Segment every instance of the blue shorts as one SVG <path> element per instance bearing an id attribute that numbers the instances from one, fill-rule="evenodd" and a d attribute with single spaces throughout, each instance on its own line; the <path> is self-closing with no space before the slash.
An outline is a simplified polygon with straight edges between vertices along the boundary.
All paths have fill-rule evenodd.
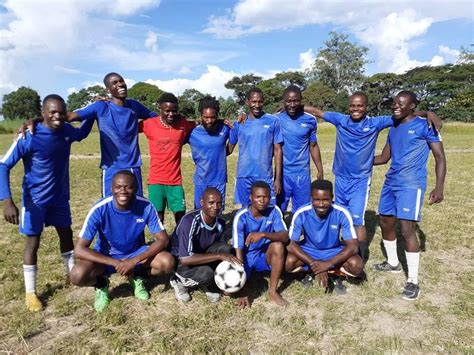
<path id="1" fill-rule="evenodd" d="M 252 184 L 256 181 L 263 181 L 267 183 L 270 187 L 271 197 L 270 202 L 270 206 L 274 206 L 276 204 L 274 188 L 273 179 L 262 178 L 248 177 L 241 178 L 236 178 L 234 198 L 234 204 L 239 204 L 243 206 L 247 206 L 250 205 L 250 196 L 251 188 Z"/>
<path id="2" fill-rule="evenodd" d="M 141 169 L 140 167 L 136 168 L 118 168 L 113 167 L 102 170 L 102 197 L 107 197 L 112 195 L 111 189 L 113 176 L 119 171 L 126 170 L 132 172 L 135 176 L 138 186 L 137 195 L 143 197 L 143 186 L 142 182 Z"/>
<path id="3" fill-rule="evenodd" d="M 140 247 L 140 248 L 133 252 L 128 254 L 125 254 L 107 255 L 115 259 L 121 260 L 128 259 L 132 258 L 145 252 L 149 249 L 149 245 L 144 245 Z M 115 267 L 106 264 L 105 269 L 105 275 L 109 276 L 110 275 L 116 273 L 116 271 Z M 134 269 L 135 270 L 142 268 L 142 264 L 137 264 Z"/>
<path id="4" fill-rule="evenodd" d="M 321 261 L 326 261 L 331 259 L 338 254 L 344 250 L 344 246 L 340 246 L 335 248 L 322 250 L 319 250 L 307 244 L 300 244 L 300 246 L 304 253 L 305 253 L 314 259 Z M 304 264 L 303 269 L 308 272 L 310 268 L 309 265 Z"/>
<path id="5" fill-rule="evenodd" d="M 354 226 L 365 225 L 364 217 L 370 193 L 371 179 L 370 177 L 358 178 L 351 178 L 336 176 L 335 181 L 335 202 L 347 208 L 350 211 Z"/>
<path id="6" fill-rule="evenodd" d="M 282 192 L 277 196 L 276 201 L 282 212 L 286 212 L 291 197 L 292 200 L 292 213 L 295 213 L 297 209 L 311 201 L 311 193 L 310 189 L 311 181 L 309 173 L 308 174 L 298 175 L 291 175 L 283 176 L 283 185 Z"/>
<path id="7" fill-rule="evenodd" d="M 220 192 L 222 196 L 222 212 L 225 208 L 226 184 L 227 183 L 218 184 L 214 184 L 210 183 L 212 184 L 195 184 L 194 187 L 194 208 L 197 209 L 201 207 L 200 202 L 202 196 L 206 188 L 211 187 L 217 188 Z"/>
<path id="8" fill-rule="evenodd" d="M 267 262 L 266 255 L 270 242 L 261 249 L 253 250 L 246 253 L 244 259 L 244 268 L 247 275 L 247 279 L 249 279 L 253 271 L 259 272 L 266 271 L 271 271 L 271 266 Z"/>
<path id="9" fill-rule="evenodd" d="M 421 221 L 421 212 L 425 190 L 425 188 L 394 187 L 384 184 L 380 194 L 380 198 L 378 212 L 380 215 L 395 216 L 400 219 L 415 221 Z"/>
<path id="10" fill-rule="evenodd" d="M 52 226 L 60 228 L 71 227 L 71 215 L 69 202 L 56 206 L 40 206 L 33 203 L 26 203 L 22 206 L 20 220 L 20 233 L 29 236 L 37 236 L 41 234 L 45 226 Z"/>

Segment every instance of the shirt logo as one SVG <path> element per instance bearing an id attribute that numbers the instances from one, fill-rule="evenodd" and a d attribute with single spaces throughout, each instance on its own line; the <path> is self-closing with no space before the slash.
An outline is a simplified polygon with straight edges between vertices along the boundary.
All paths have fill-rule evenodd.
<path id="1" fill-rule="evenodd" d="M 415 134 L 415 130 L 408 130 L 408 134 Z"/>
<path id="2" fill-rule="evenodd" d="M 64 137 L 64 138 L 66 142 L 70 140 L 70 138 L 68 137 Z"/>
<path id="3" fill-rule="evenodd" d="M 270 125 L 263 125 L 264 128 L 270 128 Z"/>
<path id="4" fill-rule="evenodd" d="M 136 221 L 136 223 L 143 223 L 144 221 L 145 220 L 141 218 L 137 218 Z"/>
<path id="5" fill-rule="evenodd" d="M 222 136 L 224 135 L 224 132 L 220 132 L 219 135 Z"/>
<path id="6" fill-rule="evenodd" d="M 408 208 L 403 208 L 403 211 L 406 212 L 410 212 L 410 209 Z"/>
<path id="7" fill-rule="evenodd" d="M 266 223 L 267 225 L 272 224 L 272 221 L 266 221 Z"/>
<path id="8" fill-rule="evenodd" d="M 309 126 L 305 123 L 303 123 L 302 122 L 301 127 L 305 127 L 305 128 Z"/>
<path id="9" fill-rule="evenodd" d="M 354 214 L 353 217 L 355 218 L 359 218 L 361 216 L 357 215 Z"/>
<path id="10" fill-rule="evenodd" d="M 338 228 L 337 225 L 330 225 L 332 229 L 337 229 Z"/>
<path id="11" fill-rule="evenodd" d="M 363 132 L 367 132 L 371 129 L 369 127 L 365 127 L 364 129 L 363 127 Z"/>

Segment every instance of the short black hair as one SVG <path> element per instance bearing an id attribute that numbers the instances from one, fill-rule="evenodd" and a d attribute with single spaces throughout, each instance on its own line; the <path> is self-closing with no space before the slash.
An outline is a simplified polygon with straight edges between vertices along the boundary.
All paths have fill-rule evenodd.
<path id="1" fill-rule="evenodd" d="M 203 110 L 209 108 L 216 110 L 216 114 L 219 114 L 220 109 L 220 105 L 218 99 L 217 101 L 215 97 L 208 95 L 204 97 L 199 101 L 198 111 L 202 114 Z"/>
<path id="2" fill-rule="evenodd" d="M 410 97 L 410 100 L 416 105 L 418 105 L 419 101 L 415 93 L 411 91 L 407 90 L 402 90 L 395 96 L 406 96 Z"/>
<path id="3" fill-rule="evenodd" d="M 204 200 L 205 198 L 206 197 L 211 194 L 218 194 L 222 199 L 222 195 L 221 193 L 217 188 L 213 187 L 207 187 L 204 191 L 201 198 Z"/>
<path id="4" fill-rule="evenodd" d="M 246 94 L 246 100 L 249 100 L 251 98 L 252 94 L 257 93 L 261 95 L 263 99 L 264 95 L 263 92 L 260 88 L 256 87 L 252 87 Z"/>
<path id="5" fill-rule="evenodd" d="M 65 100 L 60 96 L 56 94 L 50 94 L 45 97 L 44 98 L 42 102 L 42 106 L 44 107 L 47 102 L 47 101 L 52 100 L 57 100 L 61 102 L 65 105 L 66 105 Z"/>
<path id="6" fill-rule="evenodd" d="M 302 93 L 300 88 L 296 85 L 293 84 L 289 86 L 284 90 L 282 98 L 283 97 L 284 99 L 286 95 L 292 92 L 293 93 L 299 94 L 300 97 L 302 97 Z"/>
<path id="7" fill-rule="evenodd" d="M 106 87 L 108 87 L 108 84 L 110 77 L 115 76 L 117 76 L 123 79 L 123 77 L 119 74 L 115 72 L 111 72 L 107 74 L 104 77 L 103 82 Z"/>
<path id="8" fill-rule="evenodd" d="M 253 183 L 252 182 L 250 193 L 252 194 L 254 190 L 254 189 L 259 188 L 264 188 L 270 191 L 270 187 L 269 184 L 264 181 L 260 180 L 258 180 Z"/>
<path id="9" fill-rule="evenodd" d="M 311 191 L 316 190 L 326 190 L 330 191 L 331 195 L 333 195 L 333 185 L 331 181 L 322 179 L 320 180 L 314 180 L 311 184 Z"/>
<path id="10" fill-rule="evenodd" d="M 174 94 L 170 93 L 163 93 L 160 97 L 158 101 L 158 103 L 159 105 L 163 103 L 171 103 L 178 104 L 178 99 Z"/>
<path id="11" fill-rule="evenodd" d="M 367 94 L 361 91 L 357 91 L 353 93 L 350 96 L 350 98 L 357 96 L 362 97 L 365 99 L 366 105 L 368 102 L 368 98 Z"/>
<path id="12" fill-rule="evenodd" d="M 115 180 L 117 176 L 122 175 L 128 176 L 132 178 L 134 187 L 137 188 L 138 188 L 137 180 L 135 175 L 134 174 L 134 173 L 129 170 L 121 170 L 119 171 L 113 175 L 112 181 L 114 181 Z"/>

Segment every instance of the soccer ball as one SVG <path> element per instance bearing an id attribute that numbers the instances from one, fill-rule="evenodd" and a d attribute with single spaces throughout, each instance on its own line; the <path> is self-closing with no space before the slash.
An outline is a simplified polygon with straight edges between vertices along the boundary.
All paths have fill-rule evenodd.
<path id="1" fill-rule="evenodd" d="M 246 281 L 246 274 L 243 266 L 233 264 L 227 261 L 222 261 L 217 267 L 215 271 L 215 277 L 214 277 L 216 285 L 223 291 L 227 293 L 234 293 L 240 290 L 244 285 Z"/>

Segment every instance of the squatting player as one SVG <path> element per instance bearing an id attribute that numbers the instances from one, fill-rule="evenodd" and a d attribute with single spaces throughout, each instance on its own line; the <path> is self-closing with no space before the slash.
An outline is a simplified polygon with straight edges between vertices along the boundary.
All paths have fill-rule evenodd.
<path id="1" fill-rule="evenodd" d="M 391 158 L 391 165 L 386 175 L 384 184 L 381 192 L 378 211 L 380 215 L 380 223 L 387 260 L 373 267 L 378 271 L 401 272 L 402 269 L 398 259 L 396 242 L 395 223 L 399 220 L 406 248 L 405 252 L 408 270 L 408 278 L 401 297 L 408 300 L 416 300 L 419 296 L 418 274 L 420 254 L 419 243 L 416 233 L 416 222 L 421 221 L 421 210 L 427 182 L 427 164 L 430 148 L 435 159 L 436 184 L 429 197 L 429 204 L 440 203 L 443 199 L 444 182 L 446 173 L 446 160 L 441 137 L 436 130 L 428 127 L 426 120 L 413 114 L 417 104 L 416 95 L 410 91 L 401 91 L 395 98 L 392 108 L 396 124 L 390 129 L 382 155 L 375 157 L 374 165 L 386 163 Z"/>
<path id="2" fill-rule="evenodd" d="M 204 290 L 209 301 L 213 303 L 220 301 L 220 295 L 214 282 L 214 270 L 220 262 L 225 260 L 232 263 L 241 264 L 240 260 L 231 254 L 232 248 L 227 244 L 225 236 L 225 221 L 218 217 L 222 206 L 222 197 L 220 191 L 213 187 L 209 187 L 204 190 L 200 203 L 201 208 L 188 213 L 183 217 L 172 235 L 172 243 L 171 253 L 177 258 L 178 263 L 175 275 L 171 278 L 170 283 L 174 290 L 176 299 L 182 302 L 187 302 L 191 300 L 190 289 L 200 288 Z"/>
<path id="3" fill-rule="evenodd" d="M 311 183 L 310 162 L 310 155 L 318 171 L 317 178 L 322 180 L 323 176 L 323 166 L 321 160 L 321 155 L 316 136 L 317 124 L 315 117 L 303 111 L 301 90 L 296 85 L 291 85 L 284 90 L 283 99 L 284 111 L 277 114 L 281 128 L 283 139 L 282 149 L 283 155 L 282 191 L 277 197 L 277 204 L 284 213 L 287 209 L 291 197 L 292 201 L 292 211 L 293 213 L 300 207 L 310 202 L 310 187 Z"/>
<path id="4" fill-rule="evenodd" d="M 264 181 L 270 186 L 271 192 L 271 205 L 276 205 L 275 196 L 281 192 L 282 156 L 281 144 L 283 140 L 278 120 L 275 116 L 267 114 L 263 111 L 264 99 L 263 92 L 258 88 L 251 88 L 247 94 L 246 104 L 249 109 L 249 114 L 244 123 L 236 122 L 231 132 L 230 137 L 229 151 L 232 152 L 236 144 L 239 143 L 239 150 L 236 179 L 234 203 L 246 206 L 250 203 L 249 199 L 251 186 L 254 182 L 259 180 Z M 275 157 L 275 175 L 273 178 L 272 165 L 273 157 Z"/>
<path id="5" fill-rule="evenodd" d="M 40 239 L 44 226 L 54 226 L 59 236 L 60 249 L 68 275 L 74 264 L 71 222 L 69 180 L 69 167 L 70 147 L 73 142 L 81 140 L 88 136 L 94 121 L 85 121 L 79 129 L 65 123 L 67 111 L 65 101 L 59 95 L 49 95 L 44 98 L 42 105 L 42 113 L 43 121 L 37 124 L 35 136 L 27 131 L 23 140 L 19 136 L 0 161 L 0 199 L 4 201 L 4 216 L 9 223 L 20 224 L 20 233 L 26 235 L 23 262 L 24 279 L 26 293 L 25 298 L 26 306 L 29 311 L 38 311 L 42 309 L 42 304 L 36 294 L 37 264 L 37 253 L 40 243 Z M 12 198 L 10 189 L 9 172 L 21 158 L 23 162 L 25 173 L 23 180 L 22 207 L 20 214 Z"/>
<path id="6" fill-rule="evenodd" d="M 201 125 L 197 126 L 191 133 L 189 139 L 193 160 L 195 164 L 195 172 L 193 177 L 194 189 L 194 205 L 195 209 L 199 208 L 202 196 L 206 188 L 210 187 L 214 187 L 218 189 L 222 195 L 222 207 L 225 208 L 225 200 L 227 176 L 227 164 L 226 157 L 229 152 L 228 148 L 228 144 L 230 128 L 222 122 L 218 120 L 219 110 L 219 101 L 209 95 L 199 101 L 199 111 L 201 115 Z"/>
<path id="7" fill-rule="evenodd" d="M 237 257 L 243 264 L 249 281 L 252 272 L 265 271 L 270 271 L 270 281 L 268 293 L 270 300 L 280 306 L 285 306 L 289 304 L 277 291 L 278 282 L 283 271 L 285 262 L 285 246 L 288 240 L 288 232 L 283 220 L 283 215 L 280 209 L 276 206 L 270 206 L 270 187 L 265 181 L 256 181 L 251 185 L 250 196 L 251 204 L 243 208 L 236 213 L 233 223 L 232 238 Z M 247 294 L 248 290 L 246 286 L 244 286 L 237 304 L 240 308 L 250 307 L 250 302 Z"/>
<path id="8" fill-rule="evenodd" d="M 305 110 L 316 116 L 321 118 L 335 126 L 337 130 L 335 151 L 332 170 L 335 177 L 335 202 L 346 207 L 351 213 L 358 238 L 360 251 L 363 260 L 367 259 L 368 247 L 364 217 L 369 197 L 376 142 L 380 131 L 395 124 L 392 116 L 383 116 L 371 117 L 367 116 L 367 95 L 362 92 L 356 92 L 349 97 L 349 115 L 335 112 L 326 112 L 317 108 L 305 106 Z M 441 126 L 441 122 L 433 112 L 419 112 L 420 115 L 426 115 L 435 124 Z"/>
<path id="9" fill-rule="evenodd" d="M 108 276 L 115 272 L 129 278 L 135 297 L 142 300 L 147 300 L 150 296 L 144 285 L 143 278 L 149 275 L 154 276 L 170 273 L 174 270 L 174 259 L 171 254 L 165 251 L 169 241 L 168 236 L 157 216 L 156 210 L 148 200 L 137 195 L 137 184 L 135 174 L 127 169 L 116 173 L 113 178 L 111 187 L 112 195 L 98 201 L 88 213 L 76 244 L 75 251 L 77 262 L 71 272 L 71 283 L 80 286 L 93 286 L 96 290 L 94 308 L 99 312 L 103 311 L 109 304 L 108 284 Z M 150 233 L 154 235 L 155 241 L 150 245 L 145 244 L 144 230 L 147 225 Z M 99 235 L 93 250 L 89 247 L 96 235 Z"/>
<path id="10" fill-rule="evenodd" d="M 309 271 L 315 274 L 323 287 L 328 287 L 328 272 L 339 269 L 348 276 L 358 276 L 362 273 L 364 264 L 362 258 L 357 254 L 358 250 L 357 237 L 349 211 L 336 203 L 332 203 L 333 197 L 333 187 L 331 182 L 326 180 L 314 180 L 311 185 L 311 198 L 312 202 L 298 209 L 293 217 L 289 231 L 290 241 L 285 267 L 288 272 L 295 272 L 299 270 Z M 300 240 L 302 234 L 304 240 Z"/>

